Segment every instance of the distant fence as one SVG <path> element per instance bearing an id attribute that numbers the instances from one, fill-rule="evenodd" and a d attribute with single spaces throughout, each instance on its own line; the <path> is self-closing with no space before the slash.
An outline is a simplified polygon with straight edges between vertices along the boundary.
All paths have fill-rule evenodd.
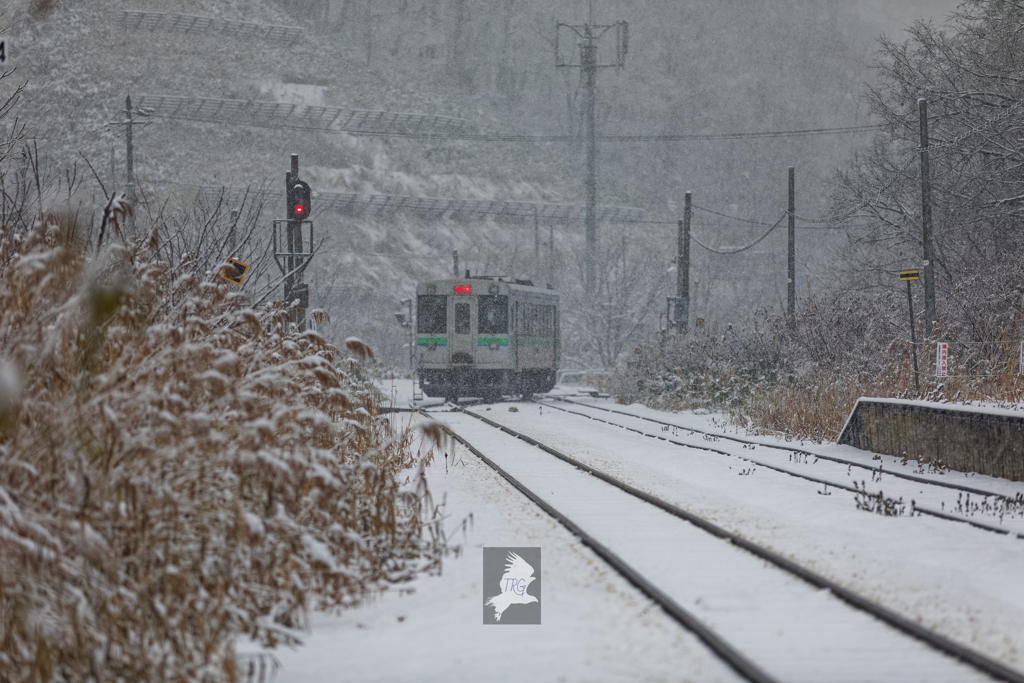
<path id="1" fill-rule="evenodd" d="M 303 34 L 303 29 L 295 26 L 270 25 L 187 14 L 140 11 L 123 11 L 121 16 L 122 24 L 127 28 L 188 34 L 201 33 L 209 33 L 246 39 L 259 39 L 290 43 L 297 41 Z"/>
<path id="2" fill-rule="evenodd" d="M 854 408 L 837 442 L 865 450 L 944 466 L 955 470 L 990 475 L 1016 481 L 1024 481 L 1024 412 L 1018 415 L 1010 411 L 967 406 L 952 407 L 946 404 L 875 398 L 860 398 Z"/>
<path id="3" fill-rule="evenodd" d="M 583 221 L 586 208 L 581 205 L 520 202 L 522 201 L 417 197 L 401 195 L 361 195 L 354 193 L 314 192 L 312 197 L 313 217 L 328 211 L 379 217 L 401 212 L 432 220 L 448 219 L 467 220 L 492 218 L 503 221 L 526 222 L 534 221 L 545 224 L 563 224 Z M 283 193 L 265 188 L 250 189 L 237 187 L 193 186 L 209 202 L 221 201 L 230 206 L 241 204 L 244 197 L 261 201 L 284 201 Z M 645 212 L 641 208 L 609 205 L 597 205 L 597 221 L 602 222 L 623 224 L 641 221 Z"/>
<path id="4" fill-rule="evenodd" d="M 276 128 L 288 128 L 300 130 L 377 134 L 420 134 L 455 135 L 465 128 L 467 120 L 453 117 L 371 110 L 353 110 L 329 106 L 312 106 L 272 101 L 238 100 L 233 99 L 141 94 L 136 104 L 141 114 L 157 117 L 216 123 L 231 123 Z"/>

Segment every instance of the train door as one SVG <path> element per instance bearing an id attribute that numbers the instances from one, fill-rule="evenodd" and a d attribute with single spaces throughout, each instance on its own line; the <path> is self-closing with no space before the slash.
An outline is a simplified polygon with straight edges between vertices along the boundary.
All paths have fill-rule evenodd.
<path id="1" fill-rule="evenodd" d="M 449 328 L 452 332 L 450 345 L 451 361 L 452 365 L 471 365 L 475 364 L 477 341 L 477 302 L 475 297 L 462 298 L 456 295 L 453 302 L 451 323 Z"/>

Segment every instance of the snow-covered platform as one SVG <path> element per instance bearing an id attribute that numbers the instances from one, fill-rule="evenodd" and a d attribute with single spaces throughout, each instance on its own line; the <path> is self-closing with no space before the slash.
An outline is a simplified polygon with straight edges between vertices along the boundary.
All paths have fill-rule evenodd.
<path id="1" fill-rule="evenodd" d="M 882 398 L 859 398 L 838 440 L 839 444 L 847 444 L 868 451 L 933 463 L 959 471 L 990 475 L 1016 481 L 1024 481 L 1024 412 L 997 407 L 964 405 Z"/>

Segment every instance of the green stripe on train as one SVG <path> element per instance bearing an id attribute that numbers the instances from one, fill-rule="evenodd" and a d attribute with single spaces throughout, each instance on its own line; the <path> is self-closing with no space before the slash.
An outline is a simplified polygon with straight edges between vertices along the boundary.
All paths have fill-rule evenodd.
<path id="1" fill-rule="evenodd" d="M 426 338 L 417 338 L 416 342 L 418 346 L 425 346 L 431 343 L 440 346 L 447 346 L 447 338 L 443 337 L 428 337 Z"/>
<path id="2" fill-rule="evenodd" d="M 488 346 L 493 343 L 496 343 L 500 346 L 507 346 L 509 343 L 509 339 L 506 337 L 478 337 L 478 346 Z"/>

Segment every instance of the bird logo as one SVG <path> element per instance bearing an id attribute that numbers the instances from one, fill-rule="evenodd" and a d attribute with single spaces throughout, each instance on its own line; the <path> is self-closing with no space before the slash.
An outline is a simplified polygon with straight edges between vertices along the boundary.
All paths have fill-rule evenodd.
<path id="1" fill-rule="evenodd" d="M 533 567 L 518 555 L 510 551 L 506 559 L 505 571 L 500 582 L 500 594 L 488 599 L 485 604 L 494 608 L 496 621 L 500 622 L 503 613 L 511 604 L 527 604 L 538 602 L 537 597 L 528 594 L 527 590 L 530 584 L 535 580 Z"/>

